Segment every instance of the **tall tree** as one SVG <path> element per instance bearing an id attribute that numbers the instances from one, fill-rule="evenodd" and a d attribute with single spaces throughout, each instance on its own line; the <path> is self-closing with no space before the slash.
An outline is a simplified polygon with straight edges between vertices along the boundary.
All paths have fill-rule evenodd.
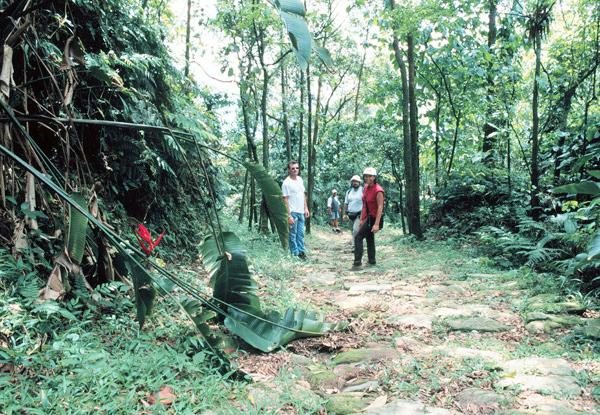
<path id="1" fill-rule="evenodd" d="M 530 205 L 532 217 L 539 218 L 541 213 L 539 193 L 540 191 L 540 171 L 539 162 L 540 140 L 539 115 L 539 88 L 541 69 L 541 59 L 542 39 L 548 33 L 551 16 L 551 10 L 555 1 L 538 0 L 534 7 L 532 13 L 528 16 L 527 25 L 528 36 L 533 45 L 535 56 L 535 66 L 533 83 L 532 106 L 531 158 L 531 165 L 530 178 L 531 184 Z"/>
<path id="2" fill-rule="evenodd" d="M 487 156 L 483 159 L 488 163 L 493 163 L 495 158 L 493 154 L 498 129 L 494 120 L 494 115 L 495 109 L 493 104 L 495 92 L 494 89 L 494 46 L 496 42 L 496 32 L 497 34 L 496 24 L 497 4 L 498 0 L 488 0 L 488 31 L 487 44 L 488 48 L 487 52 L 490 55 L 486 72 L 486 81 L 487 85 L 486 98 L 486 120 L 483 127 L 483 135 L 482 150 Z"/>

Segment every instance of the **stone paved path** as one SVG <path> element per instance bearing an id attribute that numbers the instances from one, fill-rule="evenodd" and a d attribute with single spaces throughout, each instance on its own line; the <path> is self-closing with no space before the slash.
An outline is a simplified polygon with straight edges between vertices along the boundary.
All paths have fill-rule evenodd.
<path id="1" fill-rule="evenodd" d="M 348 329 L 328 336 L 292 342 L 286 350 L 264 357 L 277 367 L 275 374 L 254 373 L 256 396 L 274 392 L 273 382 L 280 376 L 292 377 L 295 393 L 313 394 L 324 403 L 320 413 L 337 414 L 359 413 L 378 414 L 599 414 L 600 356 L 588 347 L 578 351 L 564 339 L 582 329 L 597 335 L 598 319 L 574 302 L 559 298 L 536 296 L 522 289 L 516 272 L 480 272 L 484 267 L 473 258 L 461 254 L 449 255 L 437 251 L 435 243 L 408 243 L 389 231 L 378 236 L 378 266 L 350 271 L 349 233 L 333 234 L 317 229 L 311 237 L 311 258 L 293 281 L 293 289 L 317 308 L 326 311 L 329 320 L 348 321 Z"/>

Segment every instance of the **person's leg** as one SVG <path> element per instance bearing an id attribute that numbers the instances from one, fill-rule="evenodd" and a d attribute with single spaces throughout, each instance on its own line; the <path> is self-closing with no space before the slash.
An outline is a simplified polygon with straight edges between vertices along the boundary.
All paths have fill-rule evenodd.
<path id="1" fill-rule="evenodd" d="M 358 216 L 354 219 L 352 228 L 353 242 L 353 247 L 354 245 L 354 239 L 356 236 L 358 232 L 360 225 L 360 216 Z"/>
<path id="2" fill-rule="evenodd" d="M 373 265 L 376 263 L 375 250 L 375 236 L 370 230 L 371 227 L 369 227 L 369 231 L 366 235 L 367 247 L 368 262 Z"/>
<path id="3" fill-rule="evenodd" d="M 359 265 L 362 263 L 363 249 L 363 240 L 370 231 L 368 222 L 365 222 L 360 226 L 356 235 L 354 239 L 354 247 L 355 245 L 354 254 L 354 265 Z"/>
<path id="4" fill-rule="evenodd" d="M 289 245 L 290 251 L 292 255 L 297 256 L 299 254 L 296 242 L 297 238 L 297 233 L 298 223 L 295 216 L 295 212 L 290 215 L 294 218 L 294 223 L 290 225 L 289 230 Z"/>
<path id="5" fill-rule="evenodd" d="M 295 213 L 296 216 L 294 217 L 296 224 L 297 222 L 296 239 L 297 255 L 305 254 L 304 233 L 305 219 L 304 215 L 299 213 Z"/>

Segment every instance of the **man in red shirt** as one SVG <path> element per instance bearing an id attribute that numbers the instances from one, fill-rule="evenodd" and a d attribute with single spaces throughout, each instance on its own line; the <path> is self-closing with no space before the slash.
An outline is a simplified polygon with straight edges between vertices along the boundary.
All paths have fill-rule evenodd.
<path id="1" fill-rule="evenodd" d="M 360 219 L 360 226 L 354 241 L 355 247 L 353 268 L 357 268 L 362 265 L 363 247 L 363 239 L 367 239 L 367 252 L 369 265 L 376 265 L 375 250 L 375 241 L 374 236 L 383 226 L 384 189 L 376 182 L 377 176 L 376 170 L 372 167 L 366 167 L 363 173 L 364 184 L 363 193 L 363 206 Z"/>

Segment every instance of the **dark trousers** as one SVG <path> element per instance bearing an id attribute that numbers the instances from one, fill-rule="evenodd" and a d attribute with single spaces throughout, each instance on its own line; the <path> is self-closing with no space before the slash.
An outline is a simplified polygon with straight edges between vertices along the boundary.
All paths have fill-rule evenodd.
<path id="1" fill-rule="evenodd" d="M 355 264 L 361 263 L 363 255 L 363 239 L 366 239 L 367 243 L 367 248 L 368 262 L 372 264 L 376 263 L 375 255 L 376 255 L 374 234 L 371 231 L 375 218 L 371 217 L 367 217 L 367 219 L 359 228 L 354 240 L 354 260 Z M 383 218 L 380 219 L 380 229 L 382 226 Z"/>

